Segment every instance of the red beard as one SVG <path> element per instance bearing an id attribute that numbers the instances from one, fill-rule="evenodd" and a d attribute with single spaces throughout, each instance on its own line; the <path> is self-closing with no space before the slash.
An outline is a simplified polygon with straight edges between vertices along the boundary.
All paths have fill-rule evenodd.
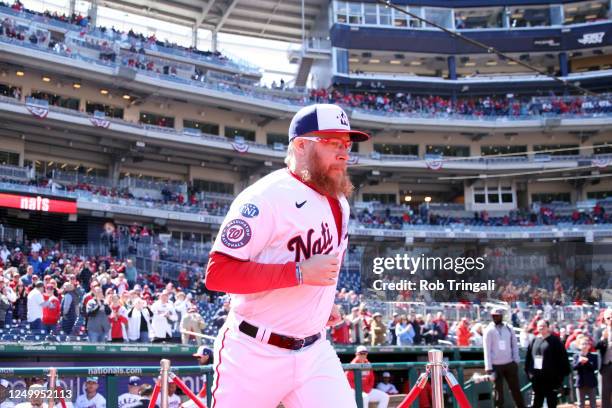
<path id="1" fill-rule="evenodd" d="M 354 189 L 349 177 L 345 166 L 333 165 L 326 167 L 322 166 L 320 158 L 316 150 L 312 149 L 307 157 L 306 169 L 300 172 L 300 177 L 304 181 L 312 184 L 321 192 L 332 197 L 336 197 L 342 194 L 347 198 L 351 196 Z M 340 172 L 336 171 L 331 170 L 340 170 Z"/>

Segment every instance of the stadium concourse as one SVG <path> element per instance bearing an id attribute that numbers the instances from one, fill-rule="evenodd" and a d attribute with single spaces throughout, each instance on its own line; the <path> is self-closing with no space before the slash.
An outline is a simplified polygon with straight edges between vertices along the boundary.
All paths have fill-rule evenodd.
<path id="1" fill-rule="evenodd" d="M 356 392 L 357 407 L 376 398 L 395 407 L 418 381 L 429 348 L 441 348 L 472 407 L 507 406 L 537 406 L 547 384 L 538 381 L 536 363 L 557 374 L 569 369 L 547 395 L 568 404 L 582 404 L 593 392 L 603 407 L 612 407 L 612 355 L 605 351 L 611 335 L 612 143 L 612 5 L 609 0 L 395 0 L 388 7 L 374 1 L 270 0 L 147 1 L 133 0 L 0 0 L 0 408 L 29 408 L 40 403 L 20 392 L 45 383 L 43 367 L 58 367 L 60 385 L 72 393 L 57 408 L 126 408 L 148 406 L 161 357 L 169 357 L 192 390 L 211 406 L 213 343 L 231 308 L 230 295 L 209 290 L 204 283 L 210 250 L 233 200 L 244 188 L 285 165 L 290 120 L 301 107 L 315 103 L 339 104 L 346 111 L 352 127 L 373 135 L 370 141 L 352 145 L 347 168 L 356 189 L 350 199 L 349 242 L 335 292 L 341 320 L 326 331 Z M 461 259 L 486 258 L 484 270 L 452 273 L 441 266 L 424 266 L 413 276 L 397 265 L 379 274 L 373 270 L 377 262 L 404 258 Z M 458 277 L 468 282 L 494 281 L 493 287 L 482 291 L 406 289 L 377 291 L 376 281 L 398 288 L 410 277 L 432 281 Z M 532 361 L 544 333 L 551 333 L 561 346 L 550 360 Z M 438 406 L 427 386 L 414 407 Z M 186 402 L 186 392 L 179 389 L 168 396 L 170 408 Z M 490 341 L 500 315 L 508 328 L 508 338 L 498 330 L 499 342 Z M 445 403 L 452 406 L 452 387 L 444 387 Z M 372 370 L 345 364 L 367 362 Z M 474 45 L 473 39 L 487 44 L 485 51 Z M 366 376 L 361 384 L 354 381 L 357 372 Z M 601 363 L 600 373 L 586 369 Z"/>

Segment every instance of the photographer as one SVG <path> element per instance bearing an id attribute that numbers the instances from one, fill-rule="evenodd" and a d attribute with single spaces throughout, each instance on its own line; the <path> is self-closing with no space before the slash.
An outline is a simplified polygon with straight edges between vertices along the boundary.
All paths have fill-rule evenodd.
<path id="1" fill-rule="evenodd" d="M 105 342 L 110 329 L 110 325 L 108 317 L 111 313 L 111 310 L 107 302 L 105 302 L 101 287 L 96 287 L 93 291 L 94 297 L 88 301 L 86 308 L 87 324 L 88 337 L 90 342 Z"/>
<path id="2" fill-rule="evenodd" d="M 169 300 L 169 293 L 165 291 L 159 295 L 159 299 L 152 305 L 151 310 L 153 312 L 152 327 L 152 342 L 155 343 L 172 340 L 172 327 L 178 318 L 173 305 Z"/>
<path id="3" fill-rule="evenodd" d="M 149 333 L 151 329 L 151 322 L 153 313 L 144 300 L 138 297 L 134 302 L 134 306 L 129 311 L 127 316 L 128 318 L 128 341 L 145 343 L 149 342 Z"/>

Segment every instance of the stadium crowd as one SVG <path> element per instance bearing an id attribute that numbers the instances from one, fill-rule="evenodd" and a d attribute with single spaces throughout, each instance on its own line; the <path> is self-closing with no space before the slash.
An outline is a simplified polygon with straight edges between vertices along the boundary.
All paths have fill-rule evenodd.
<path id="1" fill-rule="evenodd" d="M 576 208 L 572 210 L 570 215 L 560 215 L 556 213 L 554 207 L 543 204 L 534 205 L 531 209 L 514 210 L 505 215 L 496 217 L 490 216 L 487 210 L 472 213 L 472 218 L 464 215 L 457 216 L 445 215 L 430 209 L 428 204 L 424 203 L 414 208 L 408 205 L 400 206 L 385 206 L 379 209 L 364 208 L 356 213 L 355 218 L 361 225 L 374 228 L 400 229 L 410 225 L 439 225 L 443 226 L 457 224 L 472 226 L 483 226 L 506 227 L 511 226 L 530 227 L 546 225 L 570 224 L 577 225 L 607 224 L 612 221 L 605 209 L 605 202 L 601 201 L 596 203 L 591 210 L 581 211 Z"/>
<path id="2" fill-rule="evenodd" d="M 437 115 L 451 114 L 482 117 L 487 116 L 521 116 L 575 114 L 608 113 L 612 112 L 612 102 L 609 98 L 595 99 L 576 97 L 555 97 L 540 99 L 534 98 L 499 96 L 450 98 L 441 96 L 421 96 L 403 92 L 392 93 L 377 91 L 344 91 L 337 89 L 312 89 L 310 93 L 310 101 L 318 103 L 335 103 L 351 108 L 355 108 L 382 113 L 395 114 L 399 113 Z"/>
<path id="3" fill-rule="evenodd" d="M 101 186 L 86 182 L 72 183 L 64 183 L 53 181 L 53 178 L 43 177 L 39 177 L 29 182 L 22 181 L 4 177 L 0 177 L 0 182 L 44 188 L 48 188 L 55 192 L 81 193 L 90 195 L 93 197 L 100 197 L 118 201 L 123 200 L 127 203 L 152 208 L 163 208 L 175 211 L 196 212 L 201 214 L 220 215 L 225 215 L 229 207 L 228 203 L 216 200 L 207 199 L 200 196 L 199 191 L 192 189 L 186 193 L 172 191 L 168 188 L 162 188 L 159 195 L 155 197 L 149 193 L 145 193 L 141 196 L 137 197 L 131 193 L 129 188 L 113 187 Z"/>
<path id="4" fill-rule="evenodd" d="M 72 255 L 59 250 L 59 245 L 47 248 L 35 239 L 22 245 L 12 242 L 0 243 L 0 329 L 13 326 L 23 330 L 19 333 L 29 336 L 61 335 L 72 340 L 79 336 L 87 336 L 90 341 L 100 341 L 181 342 L 181 331 L 187 330 L 201 333 L 208 326 L 219 328 L 227 312 L 227 302 L 217 294 L 208 291 L 203 283 L 203 268 L 185 267 L 179 274 L 175 283 L 163 279 L 157 271 L 138 271 L 132 260 L 114 258 L 105 254 L 94 257 L 84 257 Z M 202 314 L 211 317 L 212 321 L 204 322 Z M 183 335 L 182 339 L 186 344 L 189 339 Z M 202 339 L 196 336 L 195 340 L 198 344 Z"/>
<path id="5" fill-rule="evenodd" d="M 26 8 L 21 1 L 16 0 L 11 4 L 6 2 L 0 1 L 0 5 L 30 17 L 36 16 L 47 20 L 51 20 L 73 25 L 80 31 L 81 35 L 91 33 L 111 41 L 119 41 L 125 44 L 129 44 L 130 52 L 144 53 L 146 49 L 157 51 L 161 47 L 168 48 L 203 57 L 213 59 L 219 62 L 227 62 L 228 58 L 218 51 L 204 51 L 200 50 L 195 47 L 184 47 L 168 41 L 161 41 L 154 35 L 147 36 L 130 30 L 126 32 L 118 30 L 114 27 L 108 28 L 103 26 L 93 27 L 90 25 L 91 17 L 75 13 L 68 15 L 62 13 L 46 11 L 39 12 Z M 10 22 L 8 18 L 4 21 Z"/>
<path id="6" fill-rule="evenodd" d="M 440 226 L 457 225 L 503 227 L 517 226 L 524 227 L 546 226 L 563 224 L 580 225 L 609 224 L 612 220 L 605 208 L 609 201 L 599 201 L 589 210 L 572 209 L 570 214 L 557 214 L 555 207 L 544 204 L 534 204 L 532 208 L 512 211 L 502 216 L 493 217 L 486 211 L 474 212 L 471 217 L 464 214 L 456 216 L 449 215 L 430 209 L 428 202 L 417 205 L 390 205 L 365 208 L 351 212 L 351 219 L 366 227 L 374 228 L 399 229 L 422 225 L 436 225 Z M 0 182 L 45 188 L 50 188 L 55 192 L 65 191 L 89 194 L 93 197 L 101 197 L 113 200 L 121 200 L 141 206 L 161 208 L 184 212 L 196 212 L 202 214 L 223 216 L 229 208 L 229 202 L 206 198 L 201 192 L 189 187 L 186 193 L 171 191 L 170 186 L 161 188 L 160 195 L 155 197 L 148 193 L 136 197 L 129 188 L 117 188 L 102 186 L 87 182 L 71 183 L 58 182 L 49 177 L 40 176 L 28 182 L 0 176 Z"/>
<path id="7" fill-rule="evenodd" d="M 331 337 L 336 344 L 381 346 L 388 345 L 406 346 L 419 345 L 455 345 L 463 347 L 483 347 L 483 331 L 489 323 L 488 319 L 463 317 L 455 320 L 448 320 L 447 314 L 456 314 L 456 309 L 452 308 L 447 312 L 442 312 L 421 314 L 398 304 L 398 308 L 405 308 L 400 312 L 393 313 L 392 318 L 385 319 L 381 312 L 372 312 L 357 292 L 343 289 L 336 294 L 336 303 L 340 308 L 343 320 L 331 329 Z M 508 310 L 506 318 L 508 322 L 519 334 L 520 346 L 525 348 L 537 333 L 536 327 L 539 320 L 547 320 L 551 322 L 553 332 L 560 336 L 568 350 L 577 350 L 578 344 L 573 344 L 579 335 L 587 335 L 591 340 L 599 339 L 605 326 L 604 316 L 605 308 L 595 313 L 591 311 L 585 313 L 576 321 L 572 315 L 561 319 L 550 304 L 536 303 L 533 316 L 525 317 L 525 311 L 517 307 Z M 460 304 L 459 306 L 461 314 L 474 314 L 471 304 Z"/>
<path id="8" fill-rule="evenodd" d="M 340 89 L 311 89 L 307 95 L 301 95 L 287 86 L 276 86 L 273 93 L 265 97 L 300 105 L 315 102 L 337 103 L 346 107 L 381 114 L 403 114 L 437 116 L 458 115 L 473 117 L 522 117 L 548 115 L 579 115 L 608 114 L 612 112 L 612 101 L 610 95 L 604 95 L 598 98 L 574 96 L 551 96 L 547 98 L 534 98 L 526 96 L 514 96 L 462 97 L 456 98 L 428 95 L 414 95 L 402 92 L 387 92 L 379 87 L 368 87 L 363 91 L 344 91 Z M 89 18 L 77 14 L 69 16 L 46 12 L 42 14 L 28 11 L 17 1 L 10 7 L 18 11 L 76 25 L 83 30 L 81 34 L 93 34 L 86 39 L 88 49 L 98 49 L 98 60 L 112 63 L 116 61 L 129 68 L 153 72 L 157 74 L 194 82 L 211 81 L 224 89 L 256 96 L 268 87 L 245 83 L 241 75 L 212 75 L 213 71 L 206 72 L 194 65 L 181 64 L 171 60 L 147 55 L 148 50 L 157 51 L 165 48 L 190 55 L 213 60 L 223 65 L 232 61 L 218 52 L 202 51 L 192 47 L 184 47 L 159 40 L 154 36 L 145 36 L 134 31 L 122 32 L 115 29 L 102 27 L 94 28 L 89 27 Z M 17 24 L 13 18 L 5 17 L 0 26 L 0 36 L 45 46 L 57 53 L 69 55 L 77 55 L 79 42 L 70 43 L 53 40 L 45 30 L 31 30 L 25 26 Z M 123 49 L 120 56 L 116 55 L 119 48 Z M 7 8 L 8 4 L 0 2 Z"/>
<path id="9" fill-rule="evenodd" d="M 586 407 L 587 396 L 591 407 L 595 407 L 598 393 L 605 408 L 612 400 L 612 378 L 607 371 L 612 363 L 612 353 L 608 352 L 610 341 L 612 337 L 612 309 L 601 308 L 594 313 L 588 312 L 577 319 L 565 321 L 555 318 L 548 312 L 539 309 L 530 319 L 523 319 L 520 309 L 512 309 L 508 317 L 503 309 L 495 308 L 490 311 L 490 320 L 473 320 L 463 317 L 455 321 L 448 320 L 443 312 L 439 312 L 434 316 L 429 313 L 424 316 L 408 309 L 394 314 L 391 319 L 385 321 L 381 313 L 371 313 L 363 303 L 359 305 L 354 293 L 345 292 L 338 295 L 350 308 L 350 312 L 343 311 L 343 319 L 331 331 L 333 342 L 343 345 L 356 345 L 356 353 L 352 363 L 364 363 L 377 362 L 368 359 L 368 349 L 363 343 L 375 346 L 455 345 L 459 347 L 482 347 L 484 351 L 485 369 L 486 375 L 477 373 L 471 379 L 475 382 L 490 381 L 494 383 L 493 398 L 496 406 L 504 406 L 503 381 L 507 382 L 516 407 L 525 407 L 518 374 L 521 358 L 519 348 L 526 349 L 525 360 L 522 368 L 531 384 L 532 396 L 532 407 L 541 407 L 545 399 L 548 407 L 556 407 L 560 390 L 564 395 L 565 379 L 570 374 L 570 387 L 574 387 L 581 408 Z M 381 381 L 374 388 L 375 376 L 371 371 L 365 374 L 362 385 L 364 399 L 388 402 L 388 395 L 398 394 L 398 387 L 406 393 L 410 384 L 396 382 L 397 388 L 388 372 L 379 377 Z M 426 392 L 419 400 L 419 406 L 427 406 Z M 353 376 L 348 373 L 350 384 L 354 388 Z M 600 377 L 596 374 L 601 360 Z"/>

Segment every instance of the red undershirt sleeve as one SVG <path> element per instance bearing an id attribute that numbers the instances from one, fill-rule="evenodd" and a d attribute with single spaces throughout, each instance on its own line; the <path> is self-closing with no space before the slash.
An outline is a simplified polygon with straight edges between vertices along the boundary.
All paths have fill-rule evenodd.
<path id="1" fill-rule="evenodd" d="M 288 262 L 284 264 L 266 264 L 249 261 L 240 260 L 232 257 L 220 252 L 213 252 L 210 256 L 207 268 L 205 280 L 206 287 L 210 290 L 235 294 L 250 294 L 270 290 L 298 286 L 298 280 L 296 274 L 296 262 Z"/>

